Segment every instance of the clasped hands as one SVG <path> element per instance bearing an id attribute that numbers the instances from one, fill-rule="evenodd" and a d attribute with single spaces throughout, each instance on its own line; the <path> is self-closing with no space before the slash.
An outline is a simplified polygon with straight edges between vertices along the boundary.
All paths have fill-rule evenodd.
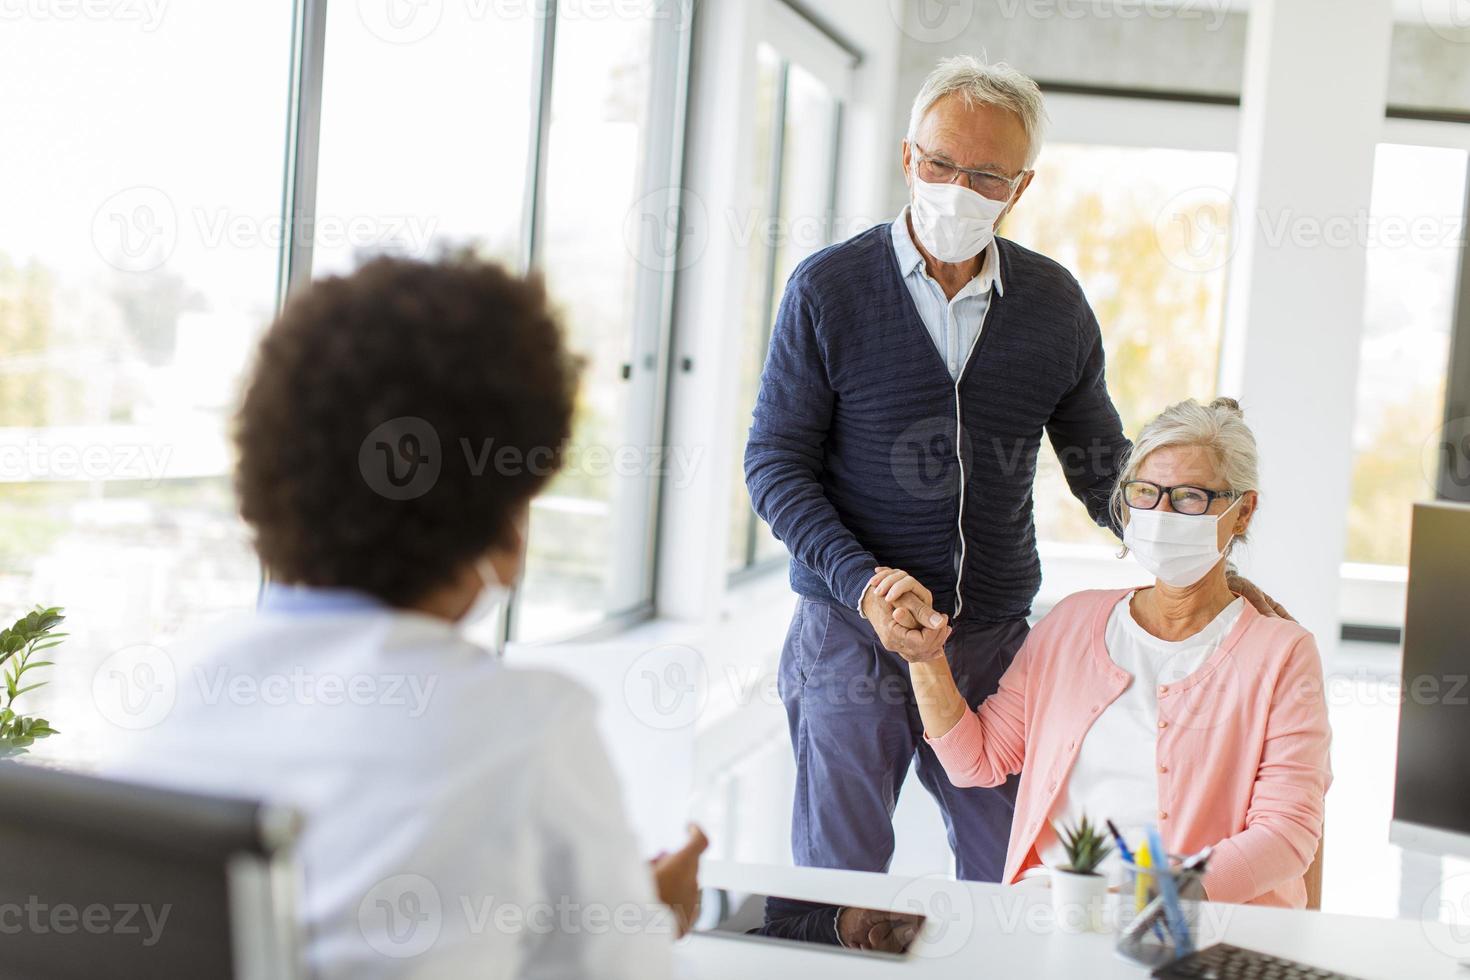
<path id="1" fill-rule="evenodd" d="M 952 632 L 948 617 L 934 610 L 932 592 L 903 570 L 880 566 L 869 581 L 862 598 L 862 611 L 885 648 L 912 663 L 935 659 L 944 655 L 944 646 Z"/>

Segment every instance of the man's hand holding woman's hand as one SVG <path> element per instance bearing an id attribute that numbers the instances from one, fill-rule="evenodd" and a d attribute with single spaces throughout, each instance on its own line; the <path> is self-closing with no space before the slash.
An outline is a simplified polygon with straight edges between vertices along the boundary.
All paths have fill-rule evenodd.
<path id="1" fill-rule="evenodd" d="M 944 656 L 944 645 L 952 631 L 947 617 L 933 609 L 933 594 L 909 574 L 899 569 L 878 567 L 869 582 L 862 599 L 862 612 L 872 625 L 882 645 L 910 662 L 920 662 Z"/>

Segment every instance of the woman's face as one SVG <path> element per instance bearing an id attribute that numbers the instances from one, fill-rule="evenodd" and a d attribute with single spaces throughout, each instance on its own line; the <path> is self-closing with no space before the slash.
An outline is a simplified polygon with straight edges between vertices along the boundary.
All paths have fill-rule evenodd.
<path id="1" fill-rule="evenodd" d="M 1192 486 L 1217 491 L 1229 489 L 1217 465 L 1214 452 L 1202 446 L 1175 446 L 1157 449 L 1142 460 L 1134 478 L 1164 487 Z M 1244 533 L 1253 518 L 1257 504 L 1257 494 L 1253 491 L 1238 499 L 1218 498 L 1211 502 L 1208 514 L 1216 518 L 1235 505 L 1231 518 L 1219 522 L 1219 547 L 1223 551 L 1231 538 Z M 1157 509 L 1168 512 L 1174 511 L 1167 494 L 1159 502 Z M 1201 520 L 1209 520 L 1209 516 L 1201 516 Z"/>

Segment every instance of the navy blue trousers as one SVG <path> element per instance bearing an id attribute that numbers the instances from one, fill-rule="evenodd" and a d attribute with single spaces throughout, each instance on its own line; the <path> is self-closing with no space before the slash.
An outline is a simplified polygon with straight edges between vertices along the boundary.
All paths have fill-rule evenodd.
<path id="1" fill-rule="evenodd" d="M 995 788 L 957 788 L 950 783 L 932 750 L 926 744 L 905 661 L 881 646 L 870 624 L 852 610 L 833 603 L 801 597 L 783 647 L 778 686 L 788 717 L 797 768 L 792 824 L 793 857 L 797 865 L 886 872 L 894 851 L 892 814 L 915 754 L 918 778 L 937 801 L 944 818 L 959 879 L 998 882 L 1003 873 L 1018 776 Z M 972 707 L 992 693 L 1029 632 L 1026 621 L 972 626 L 959 620 L 945 650 L 960 690 Z"/>

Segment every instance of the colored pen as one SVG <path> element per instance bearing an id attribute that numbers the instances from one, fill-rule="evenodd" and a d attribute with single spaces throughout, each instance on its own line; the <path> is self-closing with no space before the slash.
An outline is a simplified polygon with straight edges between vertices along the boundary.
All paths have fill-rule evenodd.
<path id="1" fill-rule="evenodd" d="M 1164 855 L 1164 863 L 1161 871 L 1155 874 L 1159 883 L 1160 893 L 1163 900 L 1166 921 L 1175 941 L 1176 950 L 1179 956 L 1186 956 L 1194 952 L 1194 946 L 1179 898 L 1179 894 L 1174 877 L 1168 866 L 1168 857 L 1156 827 L 1151 826 L 1146 829 L 1151 848 Z"/>
<path id="2" fill-rule="evenodd" d="M 1105 824 L 1113 839 L 1119 854 L 1123 861 L 1129 864 L 1134 864 L 1134 858 L 1123 837 L 1111 820 L 1105 820 Z"/>

